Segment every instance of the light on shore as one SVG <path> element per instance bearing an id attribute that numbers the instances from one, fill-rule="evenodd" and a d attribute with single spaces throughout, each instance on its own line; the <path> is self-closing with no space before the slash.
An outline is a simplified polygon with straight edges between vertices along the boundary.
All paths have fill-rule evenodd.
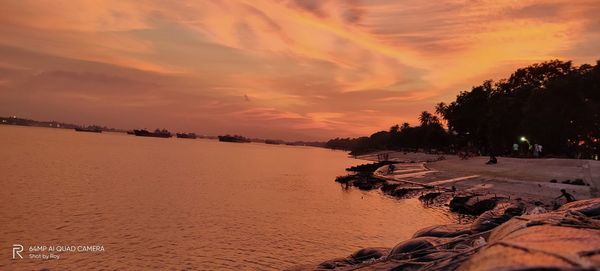
<path id="1" fill-rule="evenodd" d="M 526 137 L 523 136 L 519 139 L 523 142 L 526 142 L 527 141 Z"/>

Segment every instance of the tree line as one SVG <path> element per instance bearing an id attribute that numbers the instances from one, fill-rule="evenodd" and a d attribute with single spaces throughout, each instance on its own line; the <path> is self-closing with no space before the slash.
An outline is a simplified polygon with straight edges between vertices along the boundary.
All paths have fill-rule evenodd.
<path id="1" fill-rule="evenodd" d="M 447 103 L 437 103 L 435 113 L 425 111 L 420 114 L 418 126 L 412 127 L 407 123 L 392 126 L 388 131 L 379 131 L 368 137 L 350 138 L 338 138 L 327 141 L 326 146 L 330 148 L 348 150 L 354 155 L 377 150 L 403 150 L 440 151 L 450 153 L 468 149 L 484 154 L 506 155 L 512 152 L 513 145 L 518 144 L 522 149 L 537 143 L 544 147 L 544 154 L 557 157 L 592 158 L 600 152 L 600 60 L 594 65 L 585 64 L 576 66 L 570 61 L 553 60 L 518 69 L 507 78 L 496 81 L 488 80 L 468 91 L 461 91 L 453 102 Z"/>

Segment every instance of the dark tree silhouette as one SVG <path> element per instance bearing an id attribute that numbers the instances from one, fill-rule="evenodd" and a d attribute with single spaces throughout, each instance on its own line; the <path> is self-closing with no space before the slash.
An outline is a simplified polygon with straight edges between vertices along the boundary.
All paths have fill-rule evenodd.
<path id="1" fill-rule="evenodd" d="M 380 131 L 368 137 L 353 139 L 335 139 L 328 142 L 325 146 L 350 150 L 354 153 L 385 149 L 424 150 L 439 150 L 450 151 L 460 148 L 473 147 L 484 153 L 508 154 L 512 146 L 525 136 L 529 144 L 540 144 L 544 146 L 543 155 L 564 156 L 579 158 L 592 158 L 600 153 L 600 60 L 594 66 L 586 64 L 576 67 L 569 61 L 553 60 L 518 69 L 508 78 L 495 82 L 488 80 L 468 91 L 461 91 L 453 102 L 447 103 L 438 103 L 435 108 L 435 115 L 423 110 L 419 117 L 420 126 L 412 127 L 407 123 L 392 126 L 388 131 Z M 445 120 L 443 124 L 438 115 Z"/>

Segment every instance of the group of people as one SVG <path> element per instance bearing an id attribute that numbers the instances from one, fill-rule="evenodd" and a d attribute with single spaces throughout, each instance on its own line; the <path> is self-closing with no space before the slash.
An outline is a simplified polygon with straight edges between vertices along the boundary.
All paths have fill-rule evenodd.
<path id="1" fill-rule="evenodd" d="M 541 144 L 537 144 L 537 143 L 532 145 L 525 142 L 525 143 L 521 149 L 521 147 L 518 143 L 514 143 L 513 146 L 513 155 L 517 155 L 531 153 L 534 158 L 538 158 L 542 155 L 543 147 Z"/>

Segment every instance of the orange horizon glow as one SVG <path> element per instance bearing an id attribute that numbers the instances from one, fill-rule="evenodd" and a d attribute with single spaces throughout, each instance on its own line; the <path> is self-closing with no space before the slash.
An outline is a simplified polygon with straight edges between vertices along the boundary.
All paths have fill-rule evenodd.
<path id="1" fill-rule="evenodd" d="M 505 78 L 518 67 L 553 59 L 572 60 L 577 64 L 594 63 L 600 56 L 600 3 L 596 1 L 545 0 L 541 1 L 480 1 L 446 0 L 440 2 L 380 0 L 374 1 L 292 0 L 270 1 L 203 1 L 181 2 L 147 1 L 46 1 L 25 0 L 4 2 L 0 7 L 0 116 L 15 115 L 37 119 L 103 125 L 120 128 L 164 127 L 174 131 L 189 131 L 212 135 L 230 133 L 263 138 L 321 140 L 329 138 L 367 135 L 398 123 L 416 123 L 418 112 L 432 109 L 437 102 L 453 100 L 457 93 L 485 80 Z"/>

